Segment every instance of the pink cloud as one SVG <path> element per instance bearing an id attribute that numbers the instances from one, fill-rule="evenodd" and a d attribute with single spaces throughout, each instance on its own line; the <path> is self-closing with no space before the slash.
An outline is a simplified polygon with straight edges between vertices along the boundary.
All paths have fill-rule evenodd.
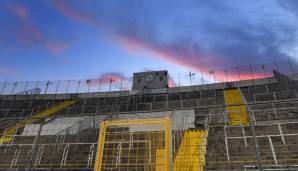
<path id="1" fill-rule="evenodd" d="M 24 6 L 18 5 L 14 7 L 13 6 L 12 11 L 16 17 L 20 20 L 19 26 L 16 32 L 16 36 L 19 42 L 26 46 L 36 44 L 42 42 L 44 39 L 44 37 L 41 31 L 29 21 L 28 13 L 29 13 L 27 8 Z"/>
<path id="2" fill-rule="evenodd" d="M 50 51 L 51 52 L 56 54 L 59 53 L 63 52 L 68 46 L 66 43 L 62 42 L 57 42 L 57 41 L 55 42 L 51 42 L 47 43 L 47 47 Z"/>
<path id="3" fill-rule="evenodd" d="M 168 81 L 168 85 L 171 89 L 171 87 L 176 87 L 177 86 L 173 79 L 171 79 L 173 78 L 169 76 Z"/>
<path id="4" fill-rule="evenodd" d="M 210 77 L 214 77 L 208 72 L 213 69 L 205 65 L 223 66 L 228 61 L 221 60 L 216 58 L 212 56 L 200 55 L 192 54 L 185 50 L 180 51 L 177 54 L 174 49 L 168 48 L 163 48 L 147 42 L 134 39 L 124 35 L 120 35 L 117 42 L 120 42 L 121 46 L 126 49 L 130 53 L 146 53 L 151 55 L 149 56 L 156 58 L 164 60 L 170 63 L 176 64 L 190 69 L 195 72 L 200 73 L 202 72 L 205 75 L 209 75 Z M 228 81 L 232 81 L 254 79 L 262 78 L 266 77 L 264 73 L 258 72 L 260 73 L 254 73 L 253 75 L 249 72 L 241 72 L 239 78 L 239 73 L 235 73 L 228 72 Z M 226 81 L 227 79 L 226 73 L 222 70 L 216 70 L 215 74 L 216 78 L 216 81 Z M 174 81 L 169 79 L 169 86 L 175 86 Z"/>
<path id="5" fill-rule="evenodd" d="M 178 52 L 175 51 L 175 49 L 164 47 L 166 48 L 164 48 L 142 40 L 137 40 L 125 35 L 119 35 L 115 41 L 120 43 L 122 47 L 129 51 L 131 53 L 146 53 L 155 58 L 161 59 L 166 61 L 170 63 L 181 65 L 188 68 L 192 69 L 193 71 L 200 72 L 203 65 L 210 64 L 222 64 L 225 62 L 220 60 L 219 60 L 214 57 L 209 55 L 209 56 L 205 55 L 193 54 L 189 52 L 185 49 L 183 49 Z"/>
<path id="6" fill-rule="evenodd" d="M 40 45 L 48 50 L 53 54 L 57 54 L 62 52 L 70 46 L 63 41 L 58 39 L 52 38 L 51 39 L 47 37 L 45 33 L 37 26 L 32 23 L 29 17 L 29 9 L 24 6 L 18 5 L 13 7 L 9 8 L 14 15 L 15 16 L 19 19 L 18 22 L 18 27 L 15 31 L 15 35 L 16 39 L 21 45 L 26 46 L 35 46 Z"/>
<path id="7" fill-rule="evenodd" d="M 81 12 L 77 11 L 66 3 L 64 1 L 60 0 L 54 0 L 52 1 L 55 8 L 67 17 L 68 17 L 74 20 L 88 24 L 97 25 L 99 25 L 99 22 L 92 17 L 92 16 L 88 14 L 88 15 Z"/>
<path id="8" fill-rule="evenodd" d="M 19 28 L 17 31 L 17 35 L 18 41 L 24 45 L 28 46 L 29 45 L 38 44 L 44 41 L 44 37 L 42 33 L 42 32 L 32 25 L 27 23 L 24 23 L 24 25 L 20 27 Z"/>
<path id="9" fill-rule="evenodd" d="M 109 73 L 105 73 L 101 75 L 98 79 L 91 80 L 91 84 L 92 86 L 101 85 L 107 85 L 114 82 L 121 82 L 119 81 L 124 80 L 128 79 L 121 74 L 116 72 L 111 72 Z"/>
<path id="10" fill-rule="evenodd" d="M 175 64 L 191 69 L 192 71 L 200 73 L 204 68 L 203 73 L 205 75 L 209 75 L 209 69 L 212 66 L 223 66 L 229 62 L 224 59 L 213 56 L 209 54 L 200 54 L 195 52 L 191 52 L 190 49 L 183 47 L 167 47 L 161 46 L 153 42 L 148 41 L 141 38 L 136 38 L 124 33 L 123 32 L 119 34 L 110 30 L 114 30 L 113 29 L 106 27 L 98 22 L 93 15 L 76 10 L 71 6 L 64 1 L 58 0 L 54 0 L 54 6 L 56 9 L 67 17 L 78 22 L 94 25 L 110 33 L 114 41 L 130 53 L 135 54 L 149 54 L 151 57 L 161 59 L 167 62 Z M 226 81 L 226 76 L 225 72 L 221 70 L 216 72 L 216 79 L 219 81 Z M 230 80 L 235 80 L 240 79 L 238 75 L 234 73 L 229 73 Z M 250 79 L 250 73 L 241 73 L 241 79 Z M 254 79 L 255 78 L 263 77 L 258 73 L 254 75 Z"/>
<path id="11" fill-rule="evenodd" d="M 21 6 L 16 6 L 16 8 L 15 6 L 13 10 L 15 14 L 15 15 L 22 20 L 27 20 L 28 18 L 28 11 L 25 7 Z"/>

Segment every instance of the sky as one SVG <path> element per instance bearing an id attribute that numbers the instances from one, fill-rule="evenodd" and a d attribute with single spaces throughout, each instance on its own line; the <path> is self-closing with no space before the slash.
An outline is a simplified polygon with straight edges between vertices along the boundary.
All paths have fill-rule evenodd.
<path id="1" fill-rule="evenodd" d="M 0 8 L 0 81 L 33 80 L 58 80 L 100 78 L 108 76 L 121 77 L 131 77 L 133 72 L 138 72 L 154 70 L 167 70 L 171 73 L 203 72 L 202 74 L 208 74 L 206 70 L 254 64 L 270 63 L 276 61 L 284 61 L 290 59 L 295 62 L 298 54 L 298 0 L 292 0 L 193 0 L 119 0 L 5 0 L 1 0 Z"/>

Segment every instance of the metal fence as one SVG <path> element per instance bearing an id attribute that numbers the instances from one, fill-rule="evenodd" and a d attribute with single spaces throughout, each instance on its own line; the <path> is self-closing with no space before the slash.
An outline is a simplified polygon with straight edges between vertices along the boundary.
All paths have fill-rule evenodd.
<path id="1" fill-rule="evenodd" d="M 172 156 L 171 165 L 178 169 L 173 170 L 188 170 L 192 157 L 201 153 L 204 157 L 206 150 L 206 141 L 202 144 L 193 144 L 195 138 L 193 134 L 197 129 L 195 117 L 205 117 L 204 125 L 204 129 L 209 131 L 208 137 L 200 137 L 210 142 L 206 156 L 207 167 L 212 166 L 212 162 L 218 162 L 213 165 L 224 165 L 228 166 L 235 162 L 238 167 L 242 168 L 249 165 L 259 168 L 256 158 L 255 147 L 252 130 L 255 129 L 259 146 L 258 150 L 261 152 L 261 163 L 265 166 L 269 163 L 275 166 L 281 166 L 281 164 L 290 164 L 298 160 L 293 156 L 297 151 L 297 141 L 298 133 L 296 129 L 298 122 L 285 120 L 277 122 L 260 116 L 261 113 L 278 113 L 280 118 L 284 118 L 285 112 L 279 113 L 283 108 L 278 109 L 274 108 L 270 109 L 260 108 L 262 109 L 251 109 L 250 111 L 253 117 L 254 129 L 249 125 L 229 126 L 227 112 L 213 112 L 198 115 L 193 113 L 188 110 L 150 113 L 134 114 L 120 114 L 93 116 L 46 118 L 38 123 L 27 125 L 17 130 L 10 143 L 0 145 L 0 155 L 6 157 L 0 157 L 0 168 L 26 168 L 30 170 L 37 169 L 77 169 L 92 170 L 95 166 L 98 141 L 98 135 L 100 131 L 99 121 L 115 121 L 124 119 L 128 120 L 137 119 L 141 120 L 151 118 L 170 117 L 172 124 Z M 122 144 L 125 142 L 131 142 L 131 150 L 138 150 L 142 151 L 142 139 L 148 140 L 149 137 L 131 132 L 128 137 L 122 135 L 117 137 L 119 142 L 112 146 L 114 152 L 108 153 L 118 162 L 114 162 L 115 168 L 119 168 L 128 161 L 124 159 L 126 154 L 124 148 L 130 148 L 129 144 Z M 149 131 L 148 127 L 136 127 L 130 126 L 130 130 L 140 131 L 143 130 Z M 114 127 L 107 131 L 115 133 L 127 129 L 122 126 L 113 132 Z M 160 164 L 153 162 L 152 167 L 147 170 L 154 170 Z M 151 153 L 155 160 L 160 159 L 157 154 Z M 193 145 L 201 149 L 196 149 L 199 153 L 195 153 Z M 238 156 L 247 156 L 247 159 L 242 159 Z M 271 122 L 262 123 L 263 119 Z M 159 152 L 155 147 L 150 149 Z M 17 122 L 17 120 L 11 120 L 11 122 Z M 137 140 L 139 144 L 134 144 Z M 179 160 L 179 156 L 184 158 Z M 147 136 L 151 136 L 151 132 Z"/>
<path id="2" fill-rule="evenodd" d="M 253 65 L 245 65 L 226 68 L 215 68 L 217 69 L 202 67 L 194 71 L 183 73 L 179 73 L 169 72 L 169 87 L 177 87 L 184 86 L 208 84 L 233 81 L 255 79 L 271 77 L 273 76 L 273 69 L 277 70 L 282 73 L 288 75 L 298 74 L 298 65 L 296 61 L 288 59 L 289 60 L 275 61 L 270 63 Z M 51 94 L 74 93 L 106 92 L 113 91 L 131 90 L 133 77 L 113 77 L 112 75 L 109 77 L 94 79 L 70 80 L 59 80 L 37 81 L 18 81 L 0 82 L 0 95 L 29 94 Z"/>

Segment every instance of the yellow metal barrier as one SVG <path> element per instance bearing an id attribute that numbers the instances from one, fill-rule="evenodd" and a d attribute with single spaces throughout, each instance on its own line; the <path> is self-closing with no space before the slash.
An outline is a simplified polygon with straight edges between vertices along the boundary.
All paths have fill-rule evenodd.
<path id="1" fill-rule="evenodd" d="M 165 157 L 166 153 L 166 150 L 164 149 L 156 149 L 156 160 L 155 158 L 156 164 L 156 171 L 161 171 L 166 169 L 164 168 L 166 164 L 166 155 Z"/>
<path id="2" fill-rule="evenodd" d="M 100 134 L 98 142 L 99 143 L 97 153 L 95 168 L 96 171 L 105 170 L 142 170 L 170 171 L 171 155 L 171 119 L 167 118 L 157 118 L 155 119 L 117 120 L 113 121 L 104 121 L 101 123 Z"/>
<path id="3" fill-rule="evenodd" d="M 239 89 L 227 89 L 229 90 L 224 90 L 225 102 L 226 105 L 229 105 L 226 107 L 226 111 L 228 112 L 229 121 L 229 125 L 234 126 L 245 125 L 249 125 L 249 116 L 247 111 L 247 107 L 245 104 L 243 99 L 242 98 L 241 93 Z"/>
<path id="4" fill-rule="evenodd" d="M 187 131 L 184 133 L 182 141 L 176 154 L 176 156 L 174 162 L 174 171 L 203 171 L 205 162 L 205 158 L 207 141 L 208 131 L 205 131 L 198 130 L 194 131 Z"/>
<path id="5" fill-rule="evenodd" d="M 0 137 L 0 144 L 2 144 L 7 143 L 11 141 L 15 132 L 18 128 L 24 127 L 26 124 L 30 124 L 35 122 L 41 119 L 51 115 L 63 109 L 64 108 L 69 106 L 75 103 L 75 101 L 71 100 L 72 101 L 68 100 L 70 101 L 65 101 L 49 109 L 43 111 L 31 116 L 30 118 L 19 121 L 16 125 L 5 130 L 3 135 L 4 136 Z"/>

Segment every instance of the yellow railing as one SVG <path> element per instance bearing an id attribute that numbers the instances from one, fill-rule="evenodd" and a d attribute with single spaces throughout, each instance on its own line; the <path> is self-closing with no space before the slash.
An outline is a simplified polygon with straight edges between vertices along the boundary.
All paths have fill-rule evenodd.
<path id="1" fill-rule="evenodd" d="M 183 138 L 175 157 L 174 164 L 174 171 L 203 171 L 205 162 L 205 158 L 207 141 L 208 131 L 198 130 L 192 130 L 194 131 L 189 130 L 191 131 L 186 131 L 183 136 Z"/>
<path id="2" fill-rule="evenodd" d="M 2 144 L 7 143 L 11 141 L 16 130 L 25 126 L 25 125 L 33 123 L 37 121 L 53 114 L 63 109 L 64 108 L 69 106 L 75 103 L 76 102 L 72 100 L 68 100 L 58 104 L 48 109 L 38 113 L 26 119 L 19 121 L 16 125 L 6 129 L 3 134 L 4 135 L 0 137 L 0 144 Z"/>
<path id="3" fill-rule="evenodd" d="M 97 156 L 96 158 L 95 171 L 108 170 L 112 168 L 115 170 L 130 170 L 131 168 L 134 170 L 143 170 L 170 171 L 171 137 L 171 118 L 153 118 L 151 119 L 143 119 L 121 120 L 113 120 L 101 122 L 100 134 L 98 142 Z M 120 154 L 126 156 L 125 160 L 121 160 Z"/>
<path id="4" fill-rule="evenodd" d="M 241 93 L 239 89 L 227 89 L 229 90 L 224 90 L 225 102 L 226 106 L 227 104 L 226 110 L 228 114 L 229 120 L 229 125 L 233 126 L 244 125 L 249 125 L 249 117 L 246 104 L 245 104 L 243 99 L 241 95 Z"/>

